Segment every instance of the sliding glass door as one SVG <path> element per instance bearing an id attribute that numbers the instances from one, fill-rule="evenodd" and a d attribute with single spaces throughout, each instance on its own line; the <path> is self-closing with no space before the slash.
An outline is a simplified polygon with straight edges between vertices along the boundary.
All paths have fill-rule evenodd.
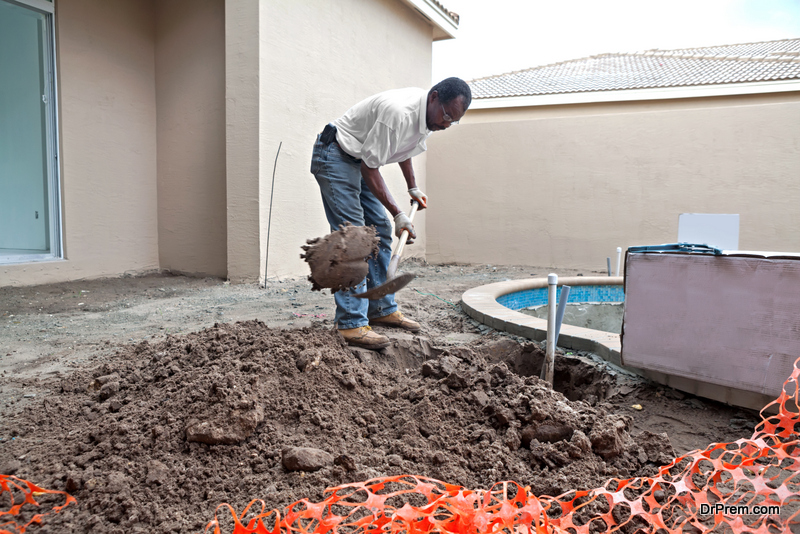
<path id="1" fill-rule="evenodd" d="M 13 263 L 46 260 L 61 257 L 60 200 L 57 157 L 55 79 L 53 33 L 53 4 L 45 0 L 0 0 L 0 263 Z"/>

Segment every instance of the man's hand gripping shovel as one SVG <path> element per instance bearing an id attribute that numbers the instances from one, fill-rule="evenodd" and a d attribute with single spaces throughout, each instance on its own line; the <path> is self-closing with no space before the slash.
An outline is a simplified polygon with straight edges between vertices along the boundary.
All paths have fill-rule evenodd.
<path id="1" fill-rule="evenodd" d="M 404 229 L 399 239 L 396 249 L 391 257 L 387 271 L 387 278 L 385 282 L 362 293 L 353 294 L 354 297 L 376 300 L 388 295 L 396 292 L 408 285 L 416 276 L 416 274 L 408 273 L 396 274 L 404 247 L 410 235 L 409 231 Z M 412 200 L 412 206 L 408 217 L 412 222 L 419 205 L 416 200 Z"/>

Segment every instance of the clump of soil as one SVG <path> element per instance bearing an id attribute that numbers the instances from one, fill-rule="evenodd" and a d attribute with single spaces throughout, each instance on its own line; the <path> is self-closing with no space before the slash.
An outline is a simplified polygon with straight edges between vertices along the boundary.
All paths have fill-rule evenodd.
<path id="1" fill-rule="evenodd" d="M 611 406 L 567 399 L 534 376 L 521 376 L 507 357 L 509 349 L 519 361 L 542 360 L 539 345 L 488 335 L 466 345 L 437 349 L 409 335 L 384 354 L 349 349 L 335 331 L 319 326 L 290 330 L 271 329 L 258 320 L 217 325 L 195 333 L 123 346 L 99 368 L 77 371 L 50 386 L 54 391 L 44 402 L 31 404 L 0 422 L 0 436 L 14 436 L 0 447 L 0 472 L 31 480 L 49 489 L 65 489 L 77 498 L 79 504 L 47 518 L 39 532 L 201 532 L 219 503 L 228 502 L 239 512 L 254 498 L 264 499 L 268 508 L 281 508 L 301 498 L 321 500 L 324 488 L 350 482 L 406 473 L 426 476 L 472 488 L 485 488 L 501 480 L 514 480 L 538 494 L 556 495 L 571 489 L 591 489 L 612 477 L 648 476 L 674 456 L 668 436 L 645 431 L 632 436 L 632 416 L 611 411 Z"/>
<path id="2" fill-rule="evenodd" d="M 309 265 L 311 272 L 308 279 L 312 284 L 312 290 L 318 291 L 324 288 L 330 288 L 333 292 L 354 287 L 362 281 L 368 273 L 368 258 L 377 254 L 379 246 L 379 239 L 374 226 L 354 226 L 347 221 L 340 229 L 321 238 L 310 239 L 302 248 L 306 253 L 300 255 Z"/>

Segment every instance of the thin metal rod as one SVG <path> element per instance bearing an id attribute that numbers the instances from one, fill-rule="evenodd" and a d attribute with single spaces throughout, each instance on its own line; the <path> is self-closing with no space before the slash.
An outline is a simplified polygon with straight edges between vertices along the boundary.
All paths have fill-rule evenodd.
<path id="1" fill-rule="evenodd" d="M 282 144 L 281 140 L 274 163 L 270 199 L 270 204 L 268 221 L 267 237 L 265 255 L 265 275 L 264 286 L 266 290 L 267 284 L 268 262 L 269 242 L 271 226 L 271 219 L 274 190 L 275 179 L 277 163 Z"/>

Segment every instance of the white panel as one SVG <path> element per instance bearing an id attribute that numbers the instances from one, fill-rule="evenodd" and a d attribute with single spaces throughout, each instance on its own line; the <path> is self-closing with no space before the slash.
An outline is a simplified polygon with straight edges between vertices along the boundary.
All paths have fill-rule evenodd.
<path id="1" fill-rule="evenodd" d="M 678 243 L 703 244 L 723 250 L 733 251 L 738 250 L 739 234 L 739 214 L 714 214 L 684 213 L 679 216 Z"/>

